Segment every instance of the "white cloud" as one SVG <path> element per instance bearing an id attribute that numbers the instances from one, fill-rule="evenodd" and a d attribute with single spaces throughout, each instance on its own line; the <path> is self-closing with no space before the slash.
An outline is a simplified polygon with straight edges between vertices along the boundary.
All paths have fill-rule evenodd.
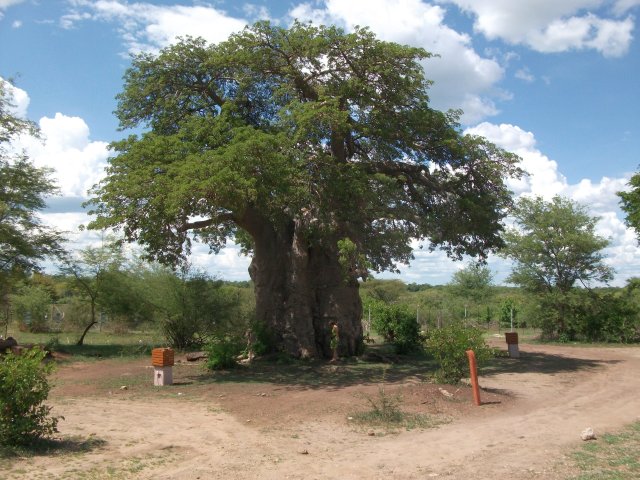
<path id="1" fill-rule="evenodd" d="M 248 270 L 251 258 L 244 255 L 240 254 L 240 247 L 234 243 L 230 241 L 225 248 L 217 254 L 210 254 L 207 246 L 200 244 L 194 244 L 190 260 L 194 266 L 203 270 L 218 278 L 233 281 L 243 281 L 249 279 Z"/>
<path id="2" fill-rule="evenodd" d="M 119 24 L 119 32 L 126 44 L 130 53 L 137 53 L 141 51 L 156 51 L 174 42 L 181 36 L 202 37 L 210 42 L 218 42 L 227 38 L 232 33 L 240 30 L 248 23 L 243 19 L 229 17 L 225 12 L 209 6 L 184 6 L 180 5 L 162 6 L 147 2 L 129 3 L 123 0 L 103 0 L 95 2 L 87 0 L 72 0 L 72 10 L 60 20 L 64 28 L 71 28 L 80 22 L 88 20 L 112 22 Z"/>
<path id="3" fill-rule="evenodd" d="M 16 5 L 25 1 L 26 0 L 0 0 L 0 19 L 2 19 L 4 14 L 2 10 L 5 10 L 11 6 Z"/>
<path id="4" fill-rule="evenodd" d="M 590 41 L 585 42 L 587 46 L 593 48 L 608 57 L 620 57 L 626 54 L 633 39 L 634 20 L 632 17 L 628 17 L 622 21 L 604 20 L 599 19 L 595 22 L 597 25 L 597 32 Z"/>
<path id="5" fill-rule="evenodd" d="M 434 107 L 440 109 L 463 108 L 465 115 L 462 120 L 467 124 L 476 122 L 488 116 L 496 114 L 498 110 L 493 99 L 503 94 L 494 87 L 503 78 L 504 70 L 496 59 L 483 57 L 474 50 L 468 35 L 457 32 L 444 24 L 445 9 L 440 6 L 426 3 L 420 0 L 352 0 L 348 2 L 337 0 L 327 0 L 314 6 L 308 2 L 298 5 L 288 12 L 291 18 L 322 24 L 335 24 L 352 31 L 356 25 L 369 27 L 381 39 L 420 47 L 441 56 L 423 61 L 427 78 L 434 80 L 430 95 Z"/>
<path id="6" fill-rule="evenodd" d="M 43 140 L 26 137 L 20 139 L 17 146 L 23 148 L 36 165 L 41 167 L 45 166 L 54 169 L 53 177 L 58 185 L 63 196 L 80 197 L 86 197 L 87 190 L 102 177 L 108 154 L 106 142 L 96 141 L 91 141 L 89 128 L 83 119 L 56 113 L 53 118 L 44 117 L 39 121 L 39 125 Z"/>
<path id="7" fill-rule="evenodd" d="M 89 219 L 85 213 L 81 212 L 69 212 L 49 213 L 45 211 L 39 215 L 45 224 L 51 226 L 60 231 L 65 232 L 66 236 L 75 249 L 80 249 L 93 244 L 100 236 L 102 232 L 86 231 L 80 231 L 79 228 L 82 225 L 86 225 Z"/>
<path id="8" fill-rule="evenodd" d="M 242 8 L 247 17 L 251 19 L 262 20 L 268 20 L 274 23 L 278 23 L 277 19 L 272 18 L 266 6 L 249 3 L 245 3 Z"/>
<path id="9" fill-rule="evenodd" d="M 30 101 L 30 99 L 27 92 L 13 85 L 0 77 L 0 82 L 5 90 L 9 102 L 8 109 L 11 114 L 22 119 L 27 119 L 27 111 Z"/>
<path id="10" fill-rule="evenodd" d="M 617 0 L 614 5 L 613 10 L 615 14 L 620 15 L 624 14 L 633 8 L 640 5 L 640 0 Z"/>
<path id="11" fill-rule="evenodd" d="M 15 5 L 23 2 L 26 0 L 0 0 L 0 9 L 5 9 L 13 5 Z"/>
<path id="12" fill-rule="evenodd" d="M 14 140 L 10 148 L 16 151 L 25 151 L 36 166 L 53 168 L 54 172 L 53 177 L 63 196 L 78 197 L 85 197 L 88 189 L 102 177 L 108 154 L 106 142 L 91 141 L 89 128 L 83 119 L 56 113 L 54 118 L 42 117 L 38 123 L 41 138 L 35 138 L 27 134 L 22 135 Z M 12 85 L 0 78 L 11 97 L 12 106 L 11 111 L 14 115 L 26 119 L 30 98 L 26 91 Z"/>
<path id="13" fill-rule="evenodd" d="M 467 133 L 483 136 L 500 147 L 517 154 L 522 158 L 521 167 L 530 174 L 521 180 L 509 180 L 508 185 L 517 195 L 528 193 L 550 199 L 555 195 L 560 194 L 568 187 L 565 177 L 559 172 L 557 163 L 546 156 L 535 147 L 536 142 L 532 132 L 527 132 L 516 126 L 507 124 L 497 125 L 485 122 L 467 130 Z"/>
<path id="14" fill-rule="evenodd" d="M 624 19 L 605 18 L 592 12 L 609 6 L 609 0 L 518 0 L 441 0 L 445 3 L 453 3 L 475 17 L 474 29 L 490 39 L 501 39 L 513 44 L 522 44 L 541 52 L 561 52 L 577 49 L 594 49 L 605 56 L 618 57 L 627 54 L 632 38 L 634 19 L 630 16 Z M 640 3 L 636 0 L 622 0 L 615 4 L 614 13 L 621 14 Z"/>
<path id="15" fill-rule="evenodd" d="M 515 77 L 528 83 L 533 83 L 535 80 L 535 78 L 531 73 L 528 68 L 521 68 L 515 72 Z"/>
<path id="16" fill-rule="evenodd" d="M 604 214 L 617 209 L 619 199 L 615 193 L 624 190 L 629 178 L 619 178 L 615 179 L 604 177 L 597 184 L 588 179 L 584 179 L 575 185 L 571 185 L 566 188 L 566 194 L 576 201 L 587 206 L 597 215 Z"/>

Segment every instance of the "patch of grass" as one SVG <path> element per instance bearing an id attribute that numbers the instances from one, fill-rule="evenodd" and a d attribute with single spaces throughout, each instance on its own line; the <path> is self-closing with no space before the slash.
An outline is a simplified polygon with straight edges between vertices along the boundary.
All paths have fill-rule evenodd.
<path id="1" fill-rule="evenodd" d="M 640 478 L 640 421 L 631 425 L 622 431 L 615 434 L 605 434 L 596 440 L 585 444 L 582 448 L 571 455 L 576 467 L 581 473 L 570 478 L 574 480 L 623 480 Z"/>
<path id="2" fill-rule="evenodd" d="M 377 396 L 363 395 L 370 408 L 365 411 L 352 413 L 349 417 L 353 423 L 364 428 L 379 428 L 387 432 L 393 432 L 402 429 L 409 430 L 417 428 L 432 428 L 447 422 L 444 419 L 425 414 L 404 412 L 401 408 L 402 398 L 398 395 L 387 393 L 383 385 L 380 385 Z"/>
<path id="3" fill-rule="evenodd" d="M 143 356 L 150 356 L 153 345 L 143 343 L 135 344 L 106 343 L 108 344 L 92 344 L 79 346 L 75 345 L 62 345 L 57 351 L 64 353 L 72 354 L 71 360 L 90 360 L 112 358 L 119 358 L 126 359 L 137 358 Z"/>

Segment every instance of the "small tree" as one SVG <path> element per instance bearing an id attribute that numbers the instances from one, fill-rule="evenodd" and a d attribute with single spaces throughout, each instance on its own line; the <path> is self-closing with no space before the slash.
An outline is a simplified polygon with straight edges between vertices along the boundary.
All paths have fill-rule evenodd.
<path id="1" fill-rule="evenodd" d="M 468 370 L 468 363 L 466 351 L 470 349 L 474 351 L 478 364 L 483 363 L 491 357 L 491 351 L 487 346 L 483 338 L 483 331 L 477 328 L 465 326 L 459 323 L 453 323 L 442 328 L 430 330 L 426 340 L 427 352 L 434 356 L 440 367 L 434 376 L 438 382 L 456 384 L 463 378 L 467 376 Z"/>
<path id="2" fill-rule="evenodd" d="M 113 277 L 113 273 L 120 270 L 125 260 L 120 247 L 116 242 L 111 241 L 99 247 L 88 247 L 80 251 L 74 259 L 67 259 L 61 268 L 62 272 L 73 278 L 72 286 L 79 295 L 90 307 L 90 318 L 76 344 L 82 345 L 86 335 L 93 326 L 98 323 L 97 310 L 100 305 L 105 291 L 104 287 L 109 278 Z"/>
<path id="3" fill-rule="evenodd" d="M 506 298 L 502 303 L 500 307 L 500 327 L 510 328 L 512 326 L 517 328 L 518 324 L 517 317 L 519 310 L 515 301 L 510 298 Z"/>
<path id="4" fill-rule="evenodd" d="M 59 418 L 49 416 L 51 408 L 42 403 L 47 399 L 50 387 L 46 377 L 52 372 L 53 364 L 42 362 L 45 354 L 42 350 L 35 348 L 18 355 L 8 353 L 0 358 L 0 444 L 4 445 L 29 444 L 40 438 L 45 437 L 57 432 L 57 425 Z"/>
<path id="5" fill-rule="evenodd" d="M 471 300 L 475 303 L 479 303 L 488 296 L 493 279 L 493 275 L 490 269 L 485 265 L 475 262 L 471 262 L 463 269 L 455 272 L 449 285 L 453 293 L 458 296 Z"/>
<path id="6" fill-rule="evenodd" d="M 607 246 L 609 242 L 595 233 L 596 218 L 590 217 L 582 206 L 568 199 L 556 196 L 549 203 L 540 198 L 521 198 L 514 211 L 516 228 L 509 229 L 504 236 L 506 247 L 502 252 L 503 256 L 511 258 L 515 263 L 508 281 L 524 288 L 530 292 L 541 294 L 544 298 L 548 309 L 547 320 L 543 324 L 543 334 L 547 336 L 561 335 L 568 332 L 568 317 L 571 303 L 569 296 L 576 282 L 588 287 L 591 282 L 605 282 L 611 279 L 613 270 L 605 264 L 601 250 Z"/>
<path id="7" fill-rule="evenodd" d="M 167 268 L 155 266 L 145 273 L 146 294 L 145 299 L 159 318 L 163 332 L 168 342 L 176 348 L 200 347 L 210 341 L 222 339 L 228 337 L 236 340 L 243 335 L 248 328 L 251 320 L 251 309 L 242 304 L 239 292 L 232 287 L 228 287 L 200 272 L 183 272 L 179 275 Z"/>

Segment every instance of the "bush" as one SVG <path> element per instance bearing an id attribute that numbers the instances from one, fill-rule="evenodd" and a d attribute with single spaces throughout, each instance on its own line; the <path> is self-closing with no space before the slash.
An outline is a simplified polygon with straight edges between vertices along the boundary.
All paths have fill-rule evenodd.
<path id="1" fill-rule="evenodd" d="M 447 420 L 420 413 L 414 413 L 406 412 L 401 409 L 402 398 L 398 395 L 393 395 L 386 392 L 384 386 L 380 385 L 378 391 L 378 395 L 375 397 L 368 395 L 363 395 L 370 407 L 368 411 L 355 412 L 350 415 L 355 423 L 368 427 L 380 427 L 387 431 L 392 432 L 399 428 L 404 428 L 408 430 L 415 428 L 431 428 L 445 422 Z"/>
<path id="2" fill-rule="evenodd" d="M 24 322 L 28 318 L 30 322 L 26 326 L 29 331 L 35 333 L 48 332 L 47 315 L 51 301 L 51 297 L 49 291 L 44 287 L 37 285 L 34 286 L 26 285 L 20 288 L 18 294 L 11 295 L 11 302 L 16 315 Z"/>
<path id="3" fill-rule="evenodd" d="M 275 351 L 275 341 L 271 329 L 263 322 L 254 320 L 249 323 L 248 344 L 248 348 L 251 354 L 258 356 L 266 355 Z"/>
<path id="4" fill-rule="evenodd" d="M 211 370 L 219 370 L 232 368 L 237 365 L 237 358 L 243 351 L 244 347 L 242 342 L 237 338 L 225 336 L 227 337 L 216 338 L 205 347 L 208 355 L 207 368 Z"/>
<path id="5" fill-rule="evenodd" d="M 35 348 L 18 355 L 10 353 L 0 358 L 0 444 L 7 445 L 30 444 L 42 437 L 50 436 L 57 431 L 58 417 L 49 417 L 51 407 L 42 404 L 48 397 L 50 387 L 46 378 L 53 368 L 53 363 L 43 363 L 45 352 L 39 349 Z"/>
<path id="6" fill-rule="evenodd" d="M 572 306 L 572 316 L 570 326 L 573 338 L 590 342 L 606 342 L 629 343 L 638 341 L 640 332 L 640 323 L 638 319 L 638 309 L 629 300 L 627 296 L 608 293 L 581 293 L 575 296 L 579 299 Z"/>
<path id="7" fill-rule="evenodd" d="M 431 330 L 427 335 L 426 344 L 428 351 L 432 354 L 439 364 L 440 368 L 434 375 L 437 382 L 455 384 L 468 375 L 468 360 L 466 354 L 466 350 L 474 350 L 478 364 L 482 363 L 492 356 L 491 351 L 485 343 L 480 329 L 473 327 L 466 327 L 460 324 L 452 324 L 443 328 Z"/>
<path id="8" fill-rule="evenodd" d="M 193 274 L 185 278 L 179 278 L 171 272 L 161 272 L 150 276 L 150 285 L 154 287 L 152 303 L 156 306 L 162 319 L 162 331 L 171 346 L 179 349 L 200 348 L 212 339 L 226 335 L 239 336 L 247 330 L 251 315 L 251 306 L 246 303 L 241 289 L 225 285 L 202 274 Z"/>
<path id="9" fill-rule="evenodd" d="M 414 312 L 404 305 L 392 304 L 388 305 L 380 302 L 372 302 L 371 306 L 372 316 L 372 329 L 382 336 L 388 342 L 392 343 L 397 353 L 402 354 L 410 353 L 420 348 L 423 340 L 420 334 L 419 326 Z"/>
<path id="10" fill-rule="evenodd" d="M 639 309 L 627 291 L 613 293 L 575 289 L 563 294 L 547 295 L 540 300 L 540 310 L 538 314 L 538 320 L 541 327 L 543 340 L 556 340 L 562 342 L 569 342 L 576 341 L 630 343 L 640 340 L 640 328 Z"/>

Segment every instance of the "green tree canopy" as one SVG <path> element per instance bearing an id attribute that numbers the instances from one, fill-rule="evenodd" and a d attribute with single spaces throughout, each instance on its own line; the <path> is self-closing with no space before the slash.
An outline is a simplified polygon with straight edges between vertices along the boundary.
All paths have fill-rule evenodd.
<path id="1" fill-rule="evenodd" d="M 449 285 L 455 295 L 473 300 L 475 302 L 479 302 L 489 294 L 493 279 L 493 275 L 490 269 L 485 265 L 475 262 L 469 262 L 465 268 L 455 272 Z"/>
<path id="2" fill-rule="evenodd" d="M 255 286 L 257 319 L 270 326 L 282 349 L 299 356 L 330 356 L 329 323 L 339 322 L 341 351 L 354 354 L 362 337 L 357 277 L 366 277 L 369 270 L 392 270 L 412 257 L 411 239 L 421 239 L 457 258 L 463 254 L 479 255 L 502 246 L 500 222 L 512 200 L 502 179 L 519 173 L 516 157 L 477 137 L 460 134 L 457 112 L 442 113 L 429 107 L 428 82 L 419 61 L 431 55 L 424 50 L 381 41 L 365 28 L 347 34 L 338 28 L 295 23 L 289 30 L 261 22 L 214 46 L 188 37 L 156 54 L 137 55 L 126 74 L 117 112 L 122 129 L 146 127 L 146 132 L 112 144 L 113 153 L 105 180 L 94 189 L 92 228 L 120 227 L 127 239 L 142 244 L 150 257 L 173 265 L 184 261 L 193 239 L 205 242 L 216 252 L 232 237 L 253 254 L 250 272 Z"/>
<path id="3" fill-rule="evenodd" d="M 640 173 L 635 173 L 631 178 L 627 185 L 629 187 L 627 191 L 618 192 L 621 208 L 626 214 L 625 221 L 627 225 L 635 230 L 637 236 L 640 235 Z"/>
<path id="4" fill-rule="evenodd" d="M 613 270 L 605 263 L 601 250 L 609 244 L 608 240 L 595 234 L 597 219 L 588 215 L 585 208 L 570 200 L 556 195 L 551 201 L 547 202 L 540 197 L 532 198 L 523 197 L 517 204 L 513 214 L 515 218 L 516 228 L 509 229 L 505 234 L 506 247 L 501 254 L 514 260 L 515 264 L 508 281 L 533 291 L 546 292 L 557 290 L 564 293 L 568 291 L 578 282 L 586 286 L 593 282 L 607 282 L 612 278 Z"/>

